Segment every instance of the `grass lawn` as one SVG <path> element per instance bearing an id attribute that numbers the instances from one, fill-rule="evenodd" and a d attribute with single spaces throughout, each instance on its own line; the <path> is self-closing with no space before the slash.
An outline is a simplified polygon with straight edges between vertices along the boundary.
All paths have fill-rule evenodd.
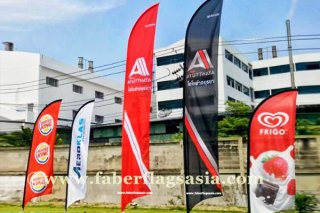
<path id="1" fill-rule="evenodd" d="M 113 207 L 90 206 L 73 206 L 67 210 L 70 213 L 119 213 L 121 212 L 119 208 Z M 31 205 L 26 206 L 24 213 L 64 213 L 64 207 L 61 205 Z M 185 213 L 185 210 L 165 209 L 155 209 L 135 208 L 130 207 L 124 212 L 129 213 L 167 213 L 171 212 L 180 213 Z M 22 211 L 20 204 L 0 204 L 0 213 L 21 213 Z M 220 210 L 215 211 L 195 210 L 191 212 L 198 213 L 207 213 L 211 212 L 218 213 L 236 213 L 245 212 L 245 210 L 243 209 L 236 210 L 232 210 L 232 208 L 226 207 L 222 211 L 220 207 L 216 207 Z"/>

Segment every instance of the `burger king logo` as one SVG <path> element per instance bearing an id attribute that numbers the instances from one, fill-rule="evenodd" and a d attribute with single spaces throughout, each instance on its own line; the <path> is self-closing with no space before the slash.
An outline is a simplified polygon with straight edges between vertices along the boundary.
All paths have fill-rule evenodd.
<path id="1" fill-rule="evenodd" d="M 46 189 L 47 185 L 47 177 L 45 173 L 41 171 L 40 171 L 32 174 L 31 178 L 29 180 L 30 187 L 34 193 L 40 193 L 44 191 Z"/>
<path id="2" fill-rule="evenodd" d="M 36 148 L 35 153 L 35 157 L 36 161 L 40 164 L 44 164 L 47 163 L 50 157 L 50 146 L 45 142 L 43 142 L 39 144 Z"/>
<path id="3" fill-rule="evenodd" d="M 42 135 L 46 136 L 50 134 L 54 127 L 54 122 L 52 116 L 48 114 L 43 115 L 41 118 L 40 118 L 38 126 L 39 130 L 40 131 Z"/>

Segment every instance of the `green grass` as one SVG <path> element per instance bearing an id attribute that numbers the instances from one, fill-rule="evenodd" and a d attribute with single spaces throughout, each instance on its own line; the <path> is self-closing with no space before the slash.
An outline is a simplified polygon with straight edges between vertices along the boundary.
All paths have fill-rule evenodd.
<path id="1" fill-rule="evenodd" d="M 68 209 L 68 213 L 121 213 L 120 209 L 117 207 L 113 207 L 91 206 L 73 206 Z M 38 204 L 36 205 L 32 204 L 25 207 L 24 213 L 63 213 L 65 208 L 61 205 L 48 205 Z M 175 209 L 154 209 L 140 208 L 136 208 L 128 207 L 125 212 L 128 213 L 167 213 L 172 212 L 179 213 L 183 213 L 187 212 L 183 209 L 181 210 Z M 212 210 L 208 211 L 204 210 L 194 210 L 191 212 L 198 213 L 207 213 L 211 212 L 218 213 L 236 213 L 245 212 L 244 209 L 234 210 L 230 209 L 238 209 L 235 207 L 217 207 L 218 211 Z M 22 209 L 20 205 L 16 204 L 0 204 L 0 213 L 21 213 Z"/>

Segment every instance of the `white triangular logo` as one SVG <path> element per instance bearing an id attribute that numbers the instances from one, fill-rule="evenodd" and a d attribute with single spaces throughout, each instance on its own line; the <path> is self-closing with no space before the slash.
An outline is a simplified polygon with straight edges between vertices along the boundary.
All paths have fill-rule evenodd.
<path id="1" fill-rule="evenodd" d="M 208 54 L 206 50 L 198 50 L 195 55 L 194 59 L 193 59 L 189 68 L 189 70 L 191 70 L 195 68 L 202 68 L 206 70 L 207 70 L 214 67 L 213 66 L 210 59 Z"/>
<path id="2" fill-rule="evenodd" d="M 150 75 L 147 68 L 145 60 L 142 56 L 141 58 L 137 58 L 135 64 L 134 64 L 129 76 L 130 77 L 132 77 L 134 75 L 149 76 Z"/>

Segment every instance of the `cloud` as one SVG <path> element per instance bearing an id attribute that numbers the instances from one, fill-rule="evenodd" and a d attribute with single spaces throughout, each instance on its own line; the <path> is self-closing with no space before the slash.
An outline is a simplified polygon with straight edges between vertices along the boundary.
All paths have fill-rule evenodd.
<path id="1" fill-rule="evenodd" d="M 295 13 L 297 6 L 299 0 L 292 0 L 290 9 L 287 16 L 287 19 L 290 19 L 288 20 L 292 19 Z"/>
<path id="2" fill-rule="evenodd" d="M 29 26 L 34 25 L 56 23 L 63 21 L 69 20 L 83 16 L 88 14 L 95 13 L 104 12 L 124 4 L 125 0 L 92 0 L 88 1 L 84 0 L 1 0 L 0 3 L 0 29 L 10 31 L 19 31 L 22 29 L 27 29 Z"/>

